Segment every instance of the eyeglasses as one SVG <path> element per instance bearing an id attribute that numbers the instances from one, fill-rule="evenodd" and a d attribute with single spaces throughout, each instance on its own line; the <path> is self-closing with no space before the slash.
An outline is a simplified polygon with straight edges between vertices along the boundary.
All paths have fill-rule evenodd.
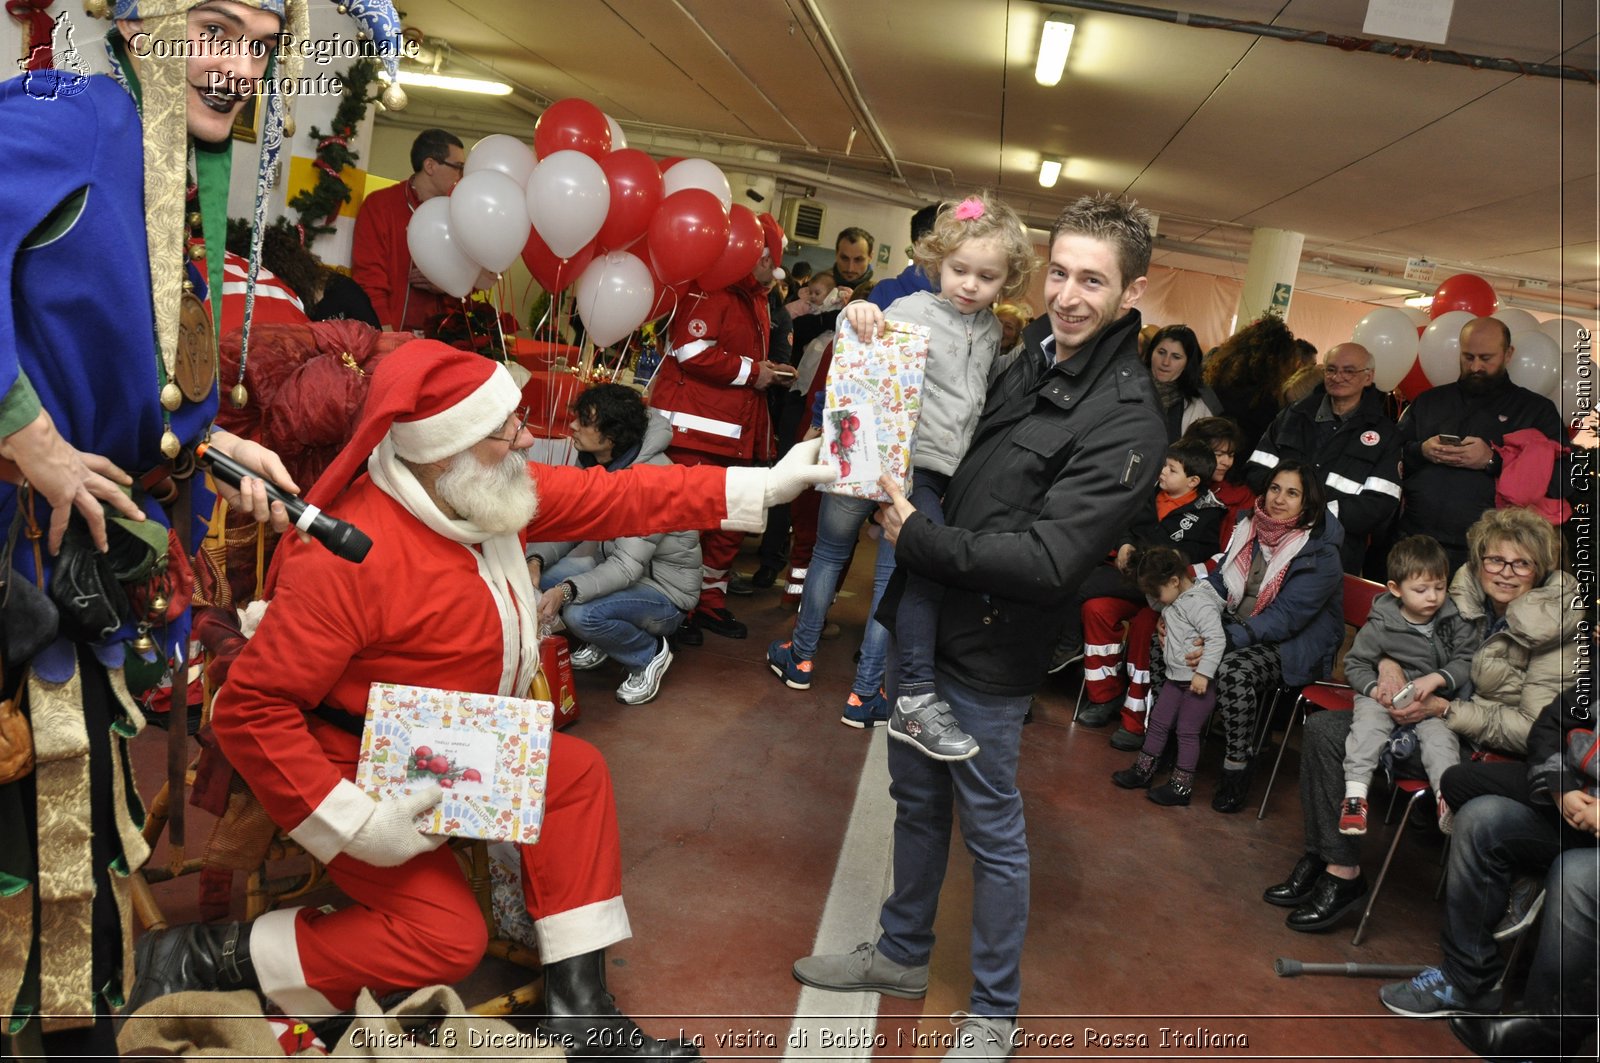
<path id="1" fill-rule="evenodd" d="M 1332 378 L 1347 379 L 1356 377 L 1374 371 L 1369 368 L 1339 367 L 1329 365 L 1323 367 L 1322 371 L 1325 377 Z"/>
<path id="2" fill-rule="evenodd" d="M 453 162 L 446 160 L 434 159 L 440 165 L 454 169 L 459 173 L 464 172 L 464 163 Z"/>
<path id="3" fill-rule="evenodd" d="M 1509 559 L 1495 555 L 1484 556 L 1481 563 L 1484 570 L 1491 574 L 1498 574 L 1508 568 L 1517 576 L 1528 576 L 1534 572 L 1535 567 L 1532 561 L 1525 559 Z"/>
<path id="4" fill-rule="evenodd" d="M 511 416 L 515 418 L 515 426 L 510 436 L 494 435 L 487 435 L 484 439 L 504 442 L 514 447 L 521 434 L 526 430 L 531 416 L 531 407 L 525 406 L 513 412 Z"/>

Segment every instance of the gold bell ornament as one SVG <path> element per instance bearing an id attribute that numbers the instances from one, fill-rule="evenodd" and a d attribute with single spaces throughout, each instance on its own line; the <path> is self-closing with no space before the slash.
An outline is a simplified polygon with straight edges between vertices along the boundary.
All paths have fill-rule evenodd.
<path id="1" fill-rule="evenodd" d="M 137 634 L 130 644 L 132 649 L 138 654 L 143 655 L 153 652 L 156 644 L 150 634 L 151 629 L 148 624 L 141 623 L 137 629 Z"/>
<path id="2" fill-rule="evenodd" d="M 384 90 L 382 94 L 382 103 L 388 110 L 402 110 L 407 104 L 408 98 L 403 88 L 398 83 L 391 83 Z"/>
<path id="3" fill-rule="evenodd" d="M 242 409 L 247 404 L 249 396 L 248 391 L 242 382 L 237 384 L 231 389 L 230 396 L 230 400 L 235 409 Z"/>

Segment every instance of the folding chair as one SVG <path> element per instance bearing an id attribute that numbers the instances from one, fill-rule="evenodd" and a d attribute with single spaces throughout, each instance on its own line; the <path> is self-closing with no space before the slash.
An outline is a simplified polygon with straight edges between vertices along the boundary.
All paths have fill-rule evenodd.
<path id="1" fill-rule="evenodd" d="M 1408 796 L 1401 815 L 1393 828 L 1393 838 L 1386 854 L 1384 862 L 1370 892 L 1368 901 L 1351 944 L 1360 945 L 1371 914 L 1376 904 L 1391 864 L 1405 832 L 1406 823 L 1413 808 L 1420 799 L 1431 794 L 1430 784 L 1424 779 L 1396 779 L 1384 823 L 1390 822 L 1398 799 L 1402 793 Z"/>
<path id="2" fill-rule="evenodd" d="M 1345 683 L 1322 679 L 1302 688 L 1286 723 L 1283 738 L 1258 811 L 1258 821 L 1264 819 L 1266 807 L 1292 733 L 1297 715 L 1304 720 L 1314 708 L 1333 711 L 1352 711 L 1355 692 Z M 1343 610 L 1345 626 L 1358 631 L 1366 622 L 1375 599 L 1386 590 L 1385 585 L 1347 574 L 1343 578 Z M 1269 709 L 1263 733 L 1263 748 L 1272 715 Z M 1342 671 L 1343 655 L 1342 650 L 1335 663 L 1335 673 Z"/>

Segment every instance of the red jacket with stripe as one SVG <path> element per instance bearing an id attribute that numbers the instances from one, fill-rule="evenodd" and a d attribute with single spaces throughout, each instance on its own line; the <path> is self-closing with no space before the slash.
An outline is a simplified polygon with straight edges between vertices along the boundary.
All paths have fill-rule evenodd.
<path id="1" fill-rule="evenodd" d="M 739 459 L 765 461 L 774 456 L 766 395 L 753 386 L 758 376 L 757 363 L 766 360 L 771 328 L 766 289 L 749 276 L 743 281 L 713 293 L 690 288 L 668 328 L 668 347 L 651 389 L 651 405 L 666 414 L 674 430 L 670 447 Z"/>

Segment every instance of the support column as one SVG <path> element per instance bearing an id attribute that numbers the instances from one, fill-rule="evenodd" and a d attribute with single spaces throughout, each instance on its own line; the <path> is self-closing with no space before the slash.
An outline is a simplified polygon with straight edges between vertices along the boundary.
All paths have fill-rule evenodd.
<path id="1" fill-rule="evenodd" d="M 1286 320 L 1304 240 L 1303 233 L 1260 227 L 1254 231 L 1249 259 L 1236 313 L 1236 330 L 1258 320 L 1270 311 Z"/>

